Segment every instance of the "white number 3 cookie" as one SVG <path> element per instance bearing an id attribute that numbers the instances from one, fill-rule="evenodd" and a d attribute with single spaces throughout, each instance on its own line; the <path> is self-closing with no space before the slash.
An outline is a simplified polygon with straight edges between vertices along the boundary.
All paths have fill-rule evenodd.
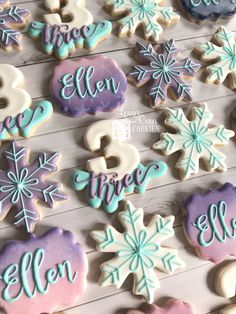
<path id="1" fill-rule="evenodd" d="M 75 28 L 79 28 L 85 25 L 93 24 L 93 16 L 89 11 L 85 9 L 85 4 L 84 0 L 66 0 L 66 6 L 62 7 L 63 0 L 44 0 L 44 6 L 52 13 L 44 15 L 44 19 L 48 24 L 52 25 L 59 24 L 66 24 L 69 30 Z M 68 20 L 69 17 L 70 21 L 63 22 L 63 20 Z"/>
<path id="2" fill-rule="evenodd" d="M 216 286 L 216 290 L 219 295 L 225 298 L 229 299 L 235 296 L 236 295 L 235 291 L 236 281 L 236 261 L 234 260 L 225 265 L 218 271 L 215 284 Z M 219 314 L 235 314 L 236 312 L 236 304 L 232 304 L 220 310 Z"/>
<path id="3" fill-rule="evenodd" d="M 31 104 L 31 98 L 29 94 L 22 88 L 24 84 L 24 77 L 21 71 L 13 66 L 6 64 L 0 64 L 0 101 L 1 105 L 0 116 L 0 120 L 3 120 L 10 116 L 15 116 L 19 113 L 27 109 Z"/>

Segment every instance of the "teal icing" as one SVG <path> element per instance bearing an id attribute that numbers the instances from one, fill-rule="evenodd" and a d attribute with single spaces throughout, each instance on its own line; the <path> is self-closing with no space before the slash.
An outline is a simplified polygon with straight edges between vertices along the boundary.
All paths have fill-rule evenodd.
<path id="1" fill-rule="evenodd" d="M 68 73 L 64 74 L 59 80 L 62 86 L 60 93 L 61 99 L 68 100 L 73 97 L 75 92 L 79 98 L 83 99 L 89 97 L 96 98 L 97 94 L 102 92 L 104 89 L 112 91 L 113 94 L 117 94 L 120 86 L 120 82 L 116 83 L 114 77 L 110 77 L 101 81 L 92 82 L 94 86 L 92 86 L 91 81 L 95 75 L 96 78 L 95 70 L 95 66 L 90 66 L 86 68 L 84 67 L 80 67 L 76 70 L 75 75 Z M 71 91 L 72 87 L 74 89 Z M 69 95 L 68 90 L 70 93 Z"/>
<path id="2" fill-rule="evenodd" d="M 227 212 L 227 205 L 224 201 L 220 201 L 217 205 L 213 204 L 210 206 L 207 214 L 199 216 L 196 221 L 193 225 L 199 230 L 198 241 L 200 245 L 204 247 L 208 247 L 216 240 L 223 243 L 228 239 L 236 239 L 236 218 L 231 219 L 229 227 L 226 222 Z M 210 231 L 210 236 L 209 234 Z"/>
<path id="3" fill-rule="evenodd" d="M 214 4 L 212 5 L 217 5 L 219 4 L 221 0 L 191 0 L 190 2 L 193 7 L 197 7 L 203 4 L 203 5 L 208 6 Z"/>
<path id="4" fill-rule="evenodd" d="M 119 202 L 125 199 L 125 193 L 131 193 L 135 191 L 138 193 L 143 193 L 146 191 L 149 181 L 153 178 L 157 179 L 164 175 L 167 171 L 168 168 L 165 162 L 159 161 L 157 162 L 153 162 L 145 166 L 141 164 L 130 174 L 125 175 L 122 180 L 116 180 L 117 175 L 113 173 L 109 174 L 101 174 L 97 175 L 91 172 L 91 173 L 80 170 L 75 171 L 72 176 L 72 187 L 76 190 L 80 191 L 86 188 L 86 193 L 89 205 L 94 208 L 98 208 L 102 205 L 107 212 L 111 213 L 117 210 Z"/>
<path id="5" fill-rule="evenodd" d="M 30 299 L 35 298 L 37 292 L 43 295 L 47 294 L 51 285 L 56 284 L 59 279 L 67 279 L 70 283 L 74 283 L 77 277 L 78 272 L 73 273 L 71 264 L 69 260 L 59 263 L 53 268 L 48 269 L 46 273 L 44 274 L 41 273 L 41 269 L 45 258 L 45 250 L 40 248 L 33 253 L 29 252 L 24 253 L 21 259 L 20 264 L 12 264 L 7 267 L 3 272 L 1 278 L 5 285 L 6 285 L 2 293 L 3 299 L 8 302 L 14 302 L 18 300 L 22 297 L 23 293 Z M 11 288 L 19 284 L 19 290 L 13 297 L 11 294 Z M 33 279 L 34 287 L 30 287 L 30 283 Z M 27 278 L 31 275 L 32 277 L 31 279 Z M 42 284 L 45 280 L 46 284 Z"/>

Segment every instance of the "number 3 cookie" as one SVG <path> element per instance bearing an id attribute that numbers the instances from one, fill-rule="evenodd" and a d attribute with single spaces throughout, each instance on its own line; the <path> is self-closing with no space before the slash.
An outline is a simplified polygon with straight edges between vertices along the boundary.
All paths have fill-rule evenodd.
<path id="1" fill-rule="evenodd" d="M 30 137 L 40 125 L 46 122 L 52 114 L 53 110 L 52 104 L 47 101 L 39 101 L 33 109 L 29 108 L 31 105 L 31 96 L 23 89 L 24 81 L 24 77 L 20 70 L 8 64 L 0 64 L 0 101 L 2 108 L 0 108 L 0 113 L 2 120 L 0 123 L 0 141 L 4 141 L 20 135 L 26 137 Z"/>
<path id="2" fill-rule="evenodd" d="M 92 23 L 93 21 L 93 17 L 91 13 L 87 10 L 85 9 L 84 4 L 84 0 L 68 0 L 64 1 L 60 0 L 44 0 L 44 6 L 50 11 L 54 13 L 44 15 L 44 19 L 48 24 L 52 25 L 56 25 L 65 24 L 62 19 L 66 19 L 70 18 L 71 20 L 70 22 L 66 22 L 66 24 L 69 30 L 71 30 L 76 27 L 79 28 L 83 26 L 84 25 L 88 25 Z M 66 4 L 66 5 L 62 7 L 63 2 L 67 3 Z M 57 13 L 55 12 L 59 12 L 60 10 L 61 16 Z"/>
<path id="3" fill-rule="evenodd" d="M 119 202 L 125 199 L 126 194 L 134 192 L 141 193 L 145 192 L 151 179 L 157 179 L 164 175 L 167 171 L 167 166 L 163 161 L 156 162 L 152 162 L 145 166 L 140 163 L 140 156 L 138 150 L 132 145 L 122 142 L 126 134 L 120 134 L 125 130 L 124 125 L 120 125 L 118 121 L 106 120 L 94 123 L 87 131 L 84 137 L 85 144 L 88 149 L 95 152 L 101 150 L 101 139 L 105 137 L 109 141 L 103 152 L 104 157 L 97 157 L 88 161 L 86 166 L 88 171 L 76 170 L 72 176 L 72 187 L 76 190 L 80 191 L 86 189 L 88 201 L 89 205 L 97 209 L 102 205 L 107 212 L 111 213 L 117 210 Z M 112 168 L 107 168 L 107 159 L 114 157 L 118 164 Z"/>

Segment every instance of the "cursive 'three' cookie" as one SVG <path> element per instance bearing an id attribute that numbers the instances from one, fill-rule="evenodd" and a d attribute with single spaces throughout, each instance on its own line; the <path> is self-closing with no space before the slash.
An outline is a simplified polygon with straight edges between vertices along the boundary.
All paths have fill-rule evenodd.
<path id="1" fill-rule="evenodd" d="M 195 51 L 201 56 L 201 60 L 205 62 L 211 62 L 211 65 L 207 66 L 206 71 L 207 75 L 205 81 L 210 84 L 222 84 L 229 76 L 229 85 L 231 89 L 236 89 L 236 44 L 234 34 L 234 32 L 228 31 L 224 26 L 220 26 L 210 41 L 205 44 L 200 44 L 195 47 Z"/>
<path id="2" fill-rule="evenodd" d="M 101 267 L 102 275 L 99 283 L 103 286 L 108 286 L 113 285 L 117 288 L 120 288 L 127 277 L 132 273 L 134 277 L 133 286 L 133 293 L 137 295 L 142 295 L 148 303 L 152 303 L 154 299 L 155 290 L 160 287 L 160 283 L 154 272 L 154 268 L 166 273 L 172 273 L 177 269 L 185 266 L 176 249 L 168 248 L 163 246 L 162 242 L 174 236 L 174 231 L 173 227 L 174 217 L 170 216 L 164 218 L 159 215 L 154 215 L 149 223 L 146 227 L 143 222 L 144 216 L 143 208 L 136 208 L 127 200 L 125 210 L 119 213 L 119 219 L 124 229 L 123 233 L 118 232 L 113 226 L 109 225 L 105 226 L 104 230 L 100 231 L 93 231 L 91 234 L 97 243 L 97 250 L 109 253 L 116 253 L 116 257 L 102 264 Z"/>
<path id="3" fill-rule="evenodd" d="M 166 102 L 167 98 L 167 92 L 171 91 L 174 99 L 190 101 L 192 100 L 191 89 L 191 85 L 187 81 L 194 77 L 195 73 L 200 69 L 200 65 L 187 58 L 179 61 L 177 57 L 179 50 L 176 46 L 174 41 L 171 40 L 161 45 L 161 50 L 159 53 L 155 51 L 154 47 L 150 44 L 145 45 L 140 43 L 136 43 L 137 58 L 143 63 L 132 67 L 134 68 L 128 73 L 128 80 L 136 86 L 142 86 L 148 83 L 151 83 L 146 95 L 149 101 L 150 105 L 154 108 L 161 104 Z"/>
<path id="4" fill-rule="evenodd" d="M 81 246 L 77 243 L 72 233 L 58 228 L 53 228 L 41 236 L 32 236 L 28 241 L 10 241 L 4 246 L 0 252 L 0 300 L 1 308 L 7 314 L 32 314 L 51 313 L 65 305 L 72 306 L 76 303 L 79 296 L 82 295 L 86 287 L 86 277 L 88 269 L 88 263 L 86 255 Z"/>
<path id="5" fill-rule="evenodd" d="M 52 96 L 62 112 L 67 115 L 79 117 L 88 114 L 94 114 L 98 111 L 110 111 L 120 106 L 125 101 L 125 92 L 127 88 L 127 80 L 123 72 L 119 68 L 116 62 L 113 60 L 104 56 L 93 56 L 95 57 L 81 58 L 76 61 L 67 60 L 62 62 L 57 66 L 55 68 L 51 83 L 51 92 Z"/>
<path id="6" fill-rule="evenodd" d="M 148 307 L 147 311 L 143 312 L 144 311 L 135 310 L 131 310 L 126 314 L 194 314 L 194 311 L 191 305 L 182 301 L 178 299 L 170 299 L 161 307 L 158 306 L 153 304 Z"/>
<path id="7" fill-rule="evenodd" d="M 203 194 L 194 194 L 185 201 L 185 218 L 184 227 L 186 236 L 192 246 L 196 249 L 199 256 L 204 259 L 210 260 L 215 263 L 218 263 L 224 260 L 227 256 L 231 255 L 236 256 L 236 214 L 235 210 L 236 206 L 236 187 L 229 183 L 226 183 L 217 190 L 210 190 Z"/>
<path id="8" fill-rule="evenodd" d="M 190 119 L 187 118 L 182 109 L 178 109 L 174 110 L 169 108 L 165 109 L 166 117 L 165 124 L 175 130 L 175 134 L 166 132 L 161 134 L 161 139 L 153 145 L 153 149 L 161 150 L 166 155 L 170 155 L 178 151 L 181 152 L 181 156 L 179 160 L 176 164 L 176 168 L 180 171 L 180 179 L 184 180 L 189 178 L 193 174 L 199 173 L 199 161 L 202 160 L 208 172 L 216 170 L 221 172 L 227 170 L 227 167 L 225 163 L 225 155 L 220 152 L 216 147 L 224 146 L 228 144 L 230 138 L 234 136 L 234 131 L 227 129 L 222 125 L 215 127 L 210 127 L 209 124 L 213 118 L 213 114 L 209 110 L 206 103 L 199 106 L 193 107 L 191 111 Z"/>
<path id="9" fill-rule="evenodd" d="M 236 11 L 236 0 L 180 0 L 181 3 L 184 8 L 189 16 L 189 18 L 195 21 L 202 21 L 207 19 L 211 20 L 215 20 L 220 17 L 229 17 L 233 15 Z"/>

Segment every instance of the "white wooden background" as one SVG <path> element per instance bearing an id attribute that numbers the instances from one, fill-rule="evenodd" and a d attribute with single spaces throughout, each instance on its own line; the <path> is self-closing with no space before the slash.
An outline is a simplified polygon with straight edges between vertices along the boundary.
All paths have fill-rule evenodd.
<path id="1" fill-rule="evenodd" d="M 40 205 L 43 219 L 36 228 L 36 234 L 41 234 L 53 226 L 57 226 L 73 231 L 87 253 L 90 269 L 88 277 L 88 287 L 86 292 L 75 306 L 69 309 L 64 309 L 64 314 L 125 314 L 129 308 L 141 306 L 143 300 L 131 293 L 132 280 L 130 276 L 121 289 L 117 290 L 113 287 L 102 288 L 97 285 L 100 274 L 99 265 L 106 260 L 110 258 L 110 254 L 102 254 L 95 251 L 95 244 L 89 235 L 91 230 L 99 228 L 105 223 L 112 223 L 120 228 L 115 214 L 107 215 L 101 209 L 97 210 L 87 206 L 82 194 L 74 192 L 69 185 L 68 180 L 73 170 L 84 163 L 92 154 L 85 150 L 82 139 L 85 128 L 98 119 L 122 118 L 120 109 L 110 113 L 100 113 L 95 116 L 87 115 L 81 118 L 73 118 L 67 117 L 58 112 L 55 105 L 55 111 L 49 123 L 40 128 L 34 137 L 30 139 L 20 139 L 20 143 L 29 147 L 33 153 L 44 151 L 58 151 L 63 155 L 60 164 L 61 171 L 51 178 L 60 181 L 64 184 L 64 189 L 70 196 L 70 201 L 60 203 L 54 210 Z M 197 175 L 184 182 L 179 181 L 173 166 L 177 159 L 177 155 L 166 158 L 151 149 L 152 144 L 159 138 L 159 133 L 132 133 L 132 142 L 139 150 L 143 162 L 159 159 L 166 160 L 170 167 L 167 175 L 151 185 L 148 191 L 142 196 L 135 194 L 128 196 L 135 206 L 144 208 L 148 220 L 153 213 L 160 213 L 164 215 L 174 214 L 176 218 L 175 225 L 176 236 L 165 243 L 179 249 L 179 254 L 186 263 L 187 267 L 169 276 L 159 272 L 158 275 L 161 280 L 161 288 L 157 291 L 155 300 L 159 303 L 167 297 L 174 297 L 182 299 L 193 304 L 197 313 L 217 313 L 217 310 L 230 302 L 216 295 L 213 284 L 215 267 L 212 263 L 199 259 L 184 238 L 182 230 L 182 222 L 181 209 L 183 201 L 193 192 L 202 191 L 210 186 L 217 187 L 222 183 L 229 181 L 236 184 L 236 140 L 231 140 L 229 145 L 221 150 L 227 155 L 228 172 L 222 174 L 216 173 L 208 174 L 205 170 L 201 170 Z M 8 53 L 0 49 L 0 62 L 15 65 L 23 72 L 26 82 L 26 87 L 35 102 L 43 98 L 50 99 L 48 84 L 54 67 L 58 64 L 56 60 L 42 53 L 38 42 L 33 41 L 25 34 L 23 40 L 23 51 Z M 220 23 L 227 26 L 229 30 L 236 31 L 236 16 L 232 19 L 214 23 L 209 22 L 202 25 L 191 23 L 180 10 L 176 0 L 166 0 L 166 5 L 173 5 L 181 16 L 181 21 L 176 26 L 166 29 L 161 38 L 163 41 L 174 38 L 181 49 L 180 58 L 192 56 L 192 49 L 195 44 L 206 42 L 217 29 Z M 230 114 L 236 103 L 236 94 L 225 85 L 217 86 L 209 86 L 203 83 L 200 71 L 193 83 L 194 102 L 207 101 L 209 108 L 215 115 L 213 123 L 218 124 L 223 123 L 226 127 L 230 127 Z M 133 57 L 133 47 L 137 40 L 143 40 L 139 37 L 117 39 L 117 29 L 115 28 L 113 34 L 90 54 L 97 54 L 101 53 L 117 61 L 125 73 L 135 61 Z M 163 115 L 160 109 L 153 111 L 148 107 L 144 97 L 145 87 L 138 89 L 129 85 L 125 103 L 122 107 L 123 111 L 129 112 L 130 118 L 138 111 L 142 119 L 159 121 L 160 131 L 166 130 L 163 126 Z M 0 238 L 1 244 L 11 239 L 25 238 L 21 231 L 12 226 L 13 215 L 9 215 L 7 219 L 0 223 Z M 23 0 L 13 0 L 14 3 L 31 10 L 33 19 L 42 20 L 42 16 L 45 11 L 40 0 L 29 1 Z M 103 0 L 87 0 L 87 7 L 92 13 L 97 21 L 111 17 L 103 9 Z M 76 60 L 79 56 L 88 55 L 88 50 L 78 51 L 71 59 Z M 172 107 L 182 106 L 182 104 L 169 100 L 167 106 Z M 184 104 L 184 108 L 188 111 L 193 106 Z M 4 144 L 1 149 L 5 149 L 8 144 Z"/>

